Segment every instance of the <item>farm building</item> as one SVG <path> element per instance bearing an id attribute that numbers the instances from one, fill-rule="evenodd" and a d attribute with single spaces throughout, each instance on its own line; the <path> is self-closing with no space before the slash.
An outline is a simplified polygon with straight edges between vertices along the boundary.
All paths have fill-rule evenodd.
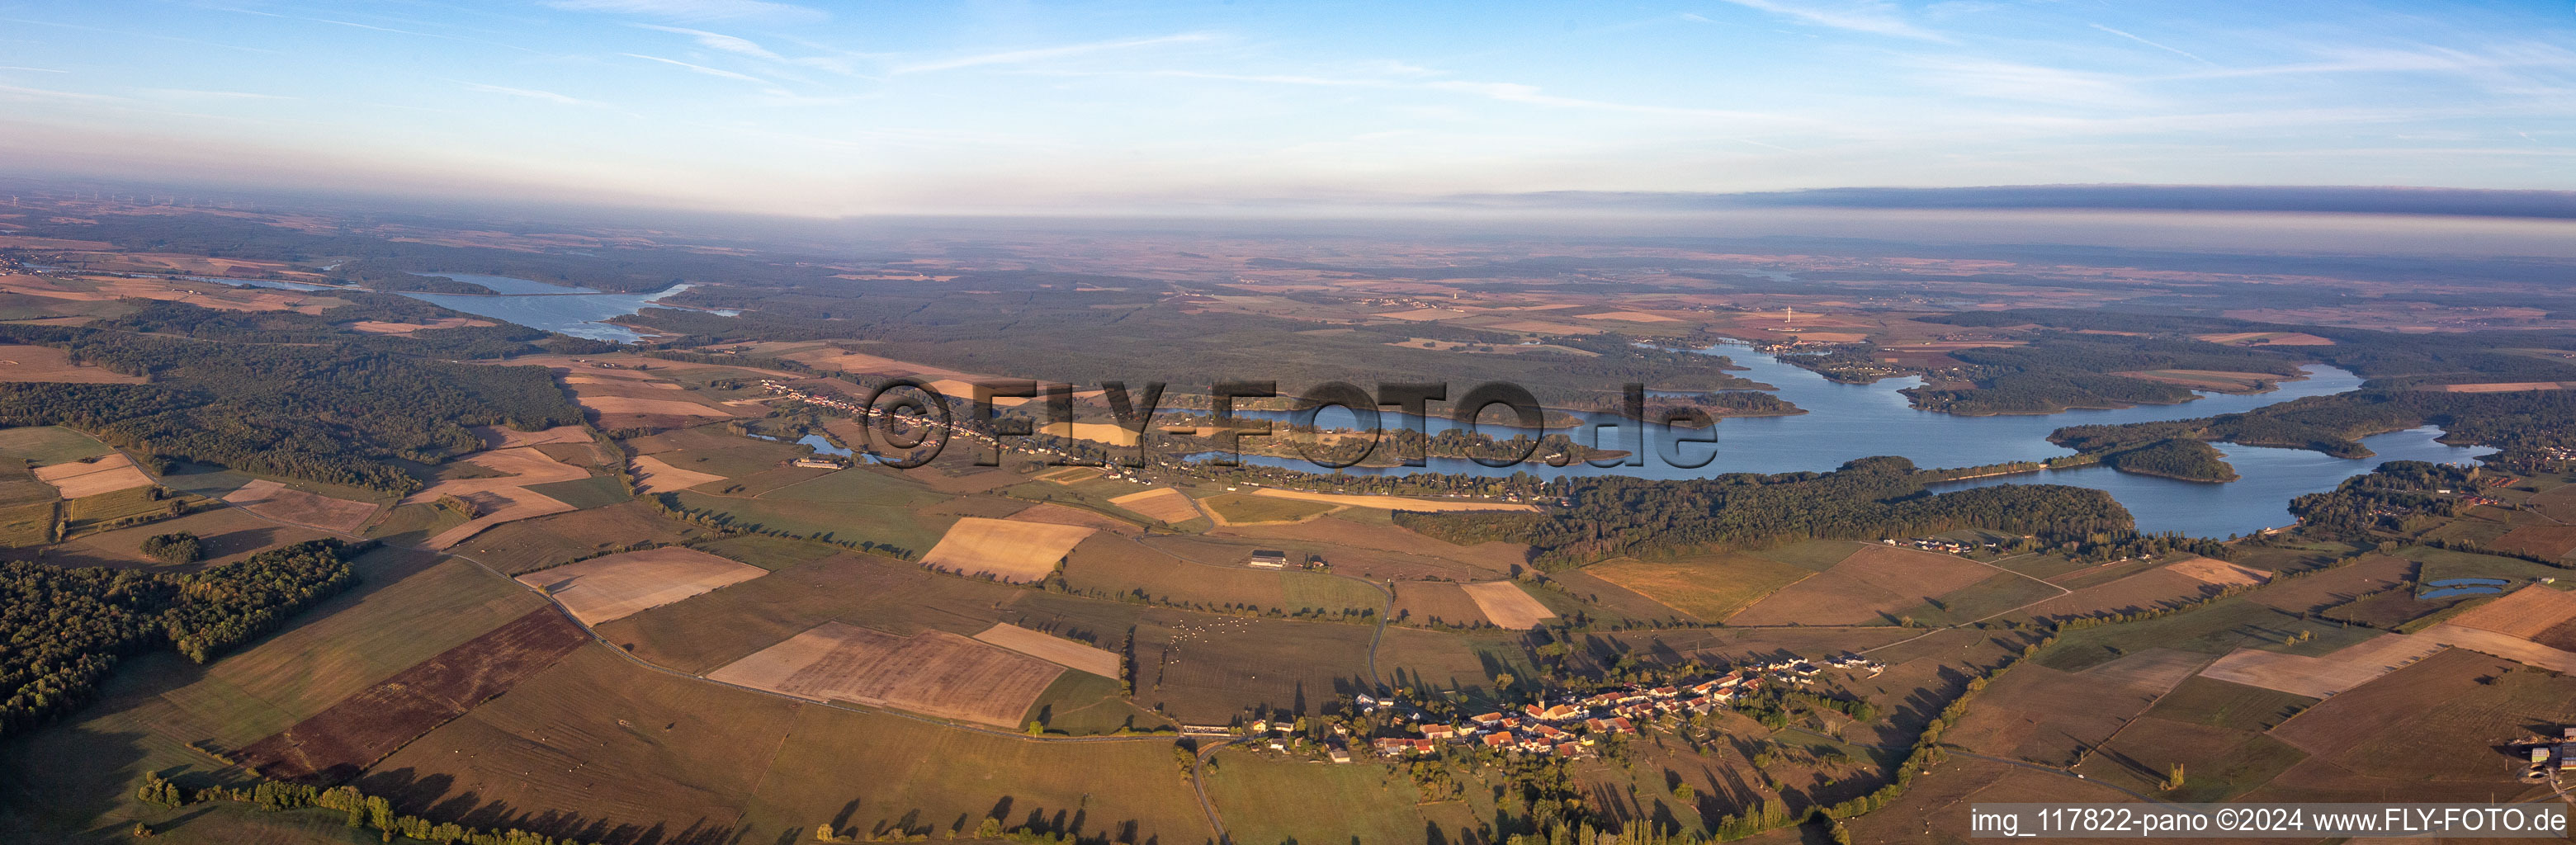
<path id="1" fill-rule="evenodd" d="M 1287 564 L 1287 554 L 1281 551 L 1271 550 L 1254 550 L 1247 561 L 1247 565 L 1255 568 L 1278 569 L 1284 569 Z"/>

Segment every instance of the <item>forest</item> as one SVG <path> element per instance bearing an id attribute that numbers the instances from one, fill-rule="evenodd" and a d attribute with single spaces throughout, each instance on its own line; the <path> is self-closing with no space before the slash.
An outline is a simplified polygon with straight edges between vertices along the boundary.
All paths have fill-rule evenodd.
<path id="1" fill-rule="evenodd" d="M 1965 377 L 1976 385 L 1973 389 L 1914 388 L 1907 391 L 1921 408 L 1959 414 L 2052 413 L 2072 408 L 2105 408 L 2141 404 L 2175 404 L 2196 398 L 2192 390 L 2176 384 L 2124 376 L 2115 373 L 2168 369 L 2191 369 L 2265 373 L 2295 378 L 2298 362 L 2278 352 L 2224 346 L 2195 340 L 2052 332 L 2025 346 L 1958 350 L 1949 354 L 1968 365 Z"/>
<path id="2" fill-rule="evenodd" d="M 83 328 L 0 325 L 0 341 L 63 347 L 75 360 L 150 379 L 150 384 L 0 383 L 0 425 L 66 425 L 158 461 L 186 461 L 398 493 L 415 490 L 420 483 L 397 462 L 434 463 L 480 447 L 468 426 L 504 424 L 527 430 L 580 423 L 585 419 L 543 368 L 445 363 L 336 344 L 315 346 L 208 342 Z"/>
<path id="3" fill-rule="evenodd" d="M 2299 517 L 2302 531 L 2312 536 L 2347 539 L 2367 539 L 2376 531 L 2400 531 L 2408 520 L 2420 515 L 2455 516 L 2460 500 L 2438 494 L 2437 490 L 2473 489 L 2479 470 L 2417 461 L 2389 461 L 2372 472 L 2343 480 L 2335 490 L 2299 496 L 2290 503 L 2290 510 Z"/>
<path id="4" fill-rule="evenodd" d="M 85 705 L 119 658 L 164 645 L 200 664 L 274 629 L 291 615 L 347 588 L 356 580 L 347 560 L 374 547 L 373 541 L 351 544 L 322 539 L 266 550 L 242 561 L 184 573 L 90 567 L 67 568 L 22 561 L 0 562 L 0 629 L 10 647 L 0 650 L 0 736 L 11 735 Z"/>
<path id="5" fill-rule="evenodd" d="M 2234 481 L 2239 477 L 2217 449 L 2200 440 L 2184 438 L 2167 438 L 2136 448 L 2112 453 L 2103 458 L 2103 463 L 2121 471 L 2193 481 L 2216 482 Z"/>
<path id="6" fill-rule="evenodd" d="M 1830 473 L 1731 474 L 1715 478 L 1655 481 L 1622 476 L 1579 477 L 1563 482 L 1565 505 L 1532 518 L 1450 514 L 1400 514 L 1399 523 L 1446 539 L 1516 539 L 1536 547 L 1532 562 L 1544 569 L 1561 569 L 1619 556 L 1643 557 L 1694 550 L 1763 548 L 1809 539 L 1871 540 L 1936 533 L 1970 527 L 2036 535 L 2043 544 L 2098 535 L 2126 535 L 2135 526 L 2128 511 L 2102 491 L 2054 485 L 2002 485 L 1928 494 L 1912 463 L 1902 458 L 1876 457 L 1853 461 Z"/>

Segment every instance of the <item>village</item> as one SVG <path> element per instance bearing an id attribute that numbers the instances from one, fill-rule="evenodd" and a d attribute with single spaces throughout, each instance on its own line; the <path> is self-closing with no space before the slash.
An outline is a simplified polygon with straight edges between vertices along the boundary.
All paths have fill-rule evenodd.
<path id="1" fill-rule="evenodd" d="M 1769 686 L 1788 687 L 1810 685 L 1827 668 L 1842 669 L 1873 678 L 1887 667 L 1858 655 L 1848 654 L 1818 662 L 1794 656 L 1740 668 L 1707 680 L 1657 686 L 1630 684 L 1584 693 L 1560 693 L 1512 710 L 1498 710 L 1455 719 L 1439 718 L 1401 699 L 1363 694 L 1352 696 L 1342 716 L 1389 719 L 1379 731 L 1401 730 L 1417 736 L 1352 737 L 1352 728 L 1338 721 L 1329 725 L 1332 736 L 1318 743 L 1307 739 L 1314 725 L 1305 720 L 1260 720 L 1238 728 L 1193 727 L 1185 733 L 1237 735 L 1277 753 L 1319 754 L 1335 763 L 1353 763 L 1352 746 L 1361 745 L 1382 759 L 1430 758 L 1449 748 L 1481 749 L 1507 754 L 1580 758 L 1596 757 L 1602 744 L 1616 737 L 1634 735 L 1661 722 L 1713 713 Z"/>

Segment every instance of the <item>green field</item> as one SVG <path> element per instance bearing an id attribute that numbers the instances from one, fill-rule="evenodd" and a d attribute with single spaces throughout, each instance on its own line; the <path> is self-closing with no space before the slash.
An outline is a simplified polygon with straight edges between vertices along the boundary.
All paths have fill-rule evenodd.
<path id="1" fill-rule="evenodd" d="M 730 518 L 740 525 L 844 542 L 872 541 L 908 550 L 915 557 L 927 552 L 956 518 L 918 515 L 915 510 L 950 498 L 887 470 L 860 469 L 837 472 L 754 499 L 710 495 L 686 491 L 675 494 L 681 506 L 694 511 L 711 511 Z"/>
<path id="2" fill-rule="evenodd" d="M 1170 720 L 1137 707 L 1124 697 L 1119 680 L 1079 671 L 1067 671 L 1036 699 L 1024 721 L 1041 721 L 1050 732 L 1080 735 L 1111 734 L 1121 729 L 1142 730 L 1176 727 Z"/>
<path id="3" fill-rule="evenodd" d="M 1335 506 L 1320 502 L 1232 493 L 1226 493 L 1200 500 L 1200 504 L 1232 523 L 1285 522 L 1301 520 L 1333 510 Z"/>
<path id="4" fill-rule="evenodd" d="M 797 445 L 735 435 L 719 423 L 659 434 L 630 441 L 629 445 L 675 468 L 713 474 L 729 478 L 738 478 L 774 468 L 780 464 L 804 456 L 809 450 Z"/>
<path id="5" fill-rule="evenodd" d="M 1650 561 L 1624 557 L 1586 567 L 1583 571 L 1663 603 L 1707 622 L 1719 622 L 1778 590 L 1814 574 L 1814 570 L 1764 556 L 1735 553 Z M 1821 559 L 1824 554 L 1800 555 L 1804 559 Z"/>
<path id="6" fill-rule="evenodd" d="M 46 541 L 53 522 L 55 511 L 53 502 L 28 502 L 14 505 L 0 506 L 0 547 L 20 547 L 38 545 Z"/>
<path id="7" fill-rule="evenodd" d="M 429 503 L 415 503 L 397 506 L 387 511 L 372 525 L 364 529 L 367 536 L 395 545 L 416 545 L 439 533 L 467 522 L 469 517 L 459 513 L 439 508 Z"/>
<path id="8" fill-rule="evenodd" d="M 839 553 L 844 550 L 825 544 L 791 538 L 752 534 L 701 543 L 695 547 L 707 552 L 773 571 L 790 566 L 820 560 Z"/>
<path id="9" fill-rule="evenodd" d="M 2071 672 L 2103 663 L 2129 652 L 2158 647 L 2218 655 L 2242 646 L 2309 656 L 2322 655 L 2383 633 L 2369 628 L 2346 628 L 2326 621 L 2314 621 L 2247 601 L 2242 595 L 2218 600 L 2189 612 L 2135 622 L 2080 629 L 2065 633 L 2056 647 L 2040 658 L 2041 664 Z M 2313 633 L 2313 639 L 2292 646 L 2284 641 L 2304 631 Z"/>
<path id="10" fill-rule="evenodd" d="M 0 457 L 22 459 L 43 466 L 88 459 L 108 454 L 112 450 L 103 443 L 82 433 L 57 426 L 37 426 L 0 429 Z"/>
<path id="11" fill-rule="evenodd" d="M 1279 577 L 1288 608 L 1309 607 L 1329 610 L 1366 609 L 1384 612 L 1387 598 L 1375 588 L 1347 577 L 1305 572 L 1280 572 Z"/>
<path id="12" fill-rule="evenodd" d="M 2318 701 L 2308 697 L 2194 675 L 2184 680 L 2143 714 L 2180 722 L 2254 732 L 2266 731 Z"/>
<path id="13" fill-rule="evenodd" d="M 64 506 L 65 532 L 68 537 L 104 523 L 127 519 L 154 518 L 170 515 L 178 500 L 159 497 L 163 492 L 160 488 L 146 486 L 100 494 L 67 501 Z"/>
<path id="14" fill-rule="evenodd" d="M 2395 552 L 2396 556 L 2421 563 L 2417 575 L 2418 584 L 2457 578 L 2477 577 L 2502 578 L 2517 581 L 2535 581 L 2545 578 L 2556 578 L 2566 582 L 2573 573 L 2565 569 L 2525 560 L 2470 552 L 2422 547 L 2409 547 Z"/>
<path id="15" fill-rule="evenodd" d="M 1956 624 L 1974 621 L 2060 595 L 2058 589 L 2019 574 L 2004 572 L 1977 583 L 1951 592 L 1911 609 L 1897 612 L 1899 617 L 1910 617 L 1921 623 L 1939 625 Z"/>
<path id="16" fill-rule="evenodd" d="M 1208 792 L 1232 838 L 1241 843 L 1383 843 L 1423 841 L 1426 818 L 1416 809 L 1420 796 L 1411 780 L 1388 766 L 1372 762 L 1337 764 L 1284 759 L 1268 753 L 1219 751 L 1211 762 L 1214 770 L 1207 778 Z"/>

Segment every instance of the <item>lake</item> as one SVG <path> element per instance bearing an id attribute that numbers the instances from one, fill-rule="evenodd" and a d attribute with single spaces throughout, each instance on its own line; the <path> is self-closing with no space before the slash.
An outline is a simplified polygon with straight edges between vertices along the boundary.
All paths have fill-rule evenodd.
<path id="1" fill-rule="evenodd" d="M 647 306 L 692 287 L 684 282 L 653 293 L 603 293 L 588 288 L 563 286 L 506 277 L 444 272 L 429 274 L 477 284 L 499 291 L 499 295 L 482 295 L 406 292 L 402 295 L 430 302 L 453 310 L 586 339 L 630 342 L 642 339 L 641 333 L 601 321 L 632 314 Z"/>
<path id="2" fill-rule="evenodd" d="M 1880 455 L 1902 456 L 1925 468 L 1966 467 L 2074 454 L 2045 440 L 2055 429 L 2072 425 L 2129 423 L 2193 418 L 2246 411 L 2272 403 L 2355 390 L 2363 379 L 2339 368 L 2311 366 L 2305 379 L 2284 382 L 2274 391 L 2256 394 L 2201 393 L 2199 399 L 2179 404 L 2034 415 L 1964 416 L 1917 410 L 1900 391 L 1921 384 L 1918 378 L 1887 379 L 1865 385 L 1839 384 L 1746 346 L 1729 344 L 1699 351 L 1732 358 L 1740 376 L 1776 386 L 1776 395 L 1810 412 L 1794 416 L 1731 418 L 1718 422 L 1713 458 L 1700 468 L 1683 469 L 1658 458 L 1651 437 L 1643 466 L 1596 468 L 1580 463 L 1560 468 L 1537 464 L 1492 469 L 1465 459 L 1433 458 L 1425 468 L 1349 468 L 1351 474 L 1435 472 L 1504 476 L 1523 471 L 1543 477 L 1610 472 L 1659 479 L 1710 477 L 1735 472 L 1771 473 L 1830 470 L 1851 459 Z M 2362 442 L 2378 454 L 2368 459 L 2342 459 L 2311 451 L 2215 444 L 2243 478 L 2218 485 L 2131 474 L 2099 466 L 1944 483 L 1933 488 L 1943 490 L 2008 483 L 2052 483 L 2106 490 L 2132 512 L 2140 530 L 2212 537 L 2247 534 L 2292 522 L 2286 503 L 2295 496 L 2332 489 L 2340 481 L 2394 459 L 2465 463 L 2485 449 L 2438 444 L 2439 429 L 2428 427 L 2367 437 Z M 1356 417 L 1335 407 L 1324 411 L 1316 422 L 1327 427 L 1354 427 Z M 1296 458 L 1244 457 L 1246 463 L 1311 470 L 1316 466 Z M 1711 456 L 1709 445 L 1692 444 L 1679 456 L 1684 463 Z M 1455 426 L 1445 415 L 1423 421 L 1433 433 Z M 1583 415 L 1592 424 L 1621 424 L 1614 415 Z M 1246 413 L 1241 416 L 1284 419 L 1285 413 Z M 1620 447 L 1616 432 L 1605 432 L 1605 446 Z M 1498 436 L 1510 436 L 1513 428 L 1483 426 Z M 1383 424 L 1392 430 L 1402 418 L 1388 414 Z"/>

